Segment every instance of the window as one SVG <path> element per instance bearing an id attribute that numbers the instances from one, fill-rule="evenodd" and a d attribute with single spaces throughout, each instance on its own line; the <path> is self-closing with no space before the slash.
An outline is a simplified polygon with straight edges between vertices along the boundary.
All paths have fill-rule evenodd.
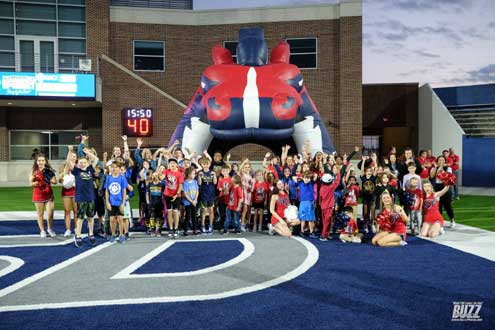
<path id="1" fill-rule="evenodd" d="M 46 155 L 49 160 L 62 160 L 66 158 L 69 144 L 74 146 L 80 143 L 78 138 L 82 134 L 87 135 L 87 131 L 76 130 L 74 131 L 52 131 L 48 130 L 44 131 L 18 130 L 10 130 L 10 160 L 27 160 L 31 159 L 36 149 Z"/>
<path id="2" fill-rule="evenodd" d="M 230 51 L 232 55 L 233 61 L 235 63 L 237 63 L 237 53 L 236 55 L 238 41 L 224 41 L 224 47 Z"/>
<path id="3" fill-rule="evenodd" d="M 295 65 L 302 69 L 317 69 L 317 38 L 289 38 L 285 40 L 290 44 L 290 63 Z"/>
<path id="4" fill-rule="evenodd" d="M 375 152 L 378 156 L 379 153 L 380 145 L 380 136 L 376 135 L 372 135 L 364 136 L 363 134 L 363 154 L 369 155 L 371 152 Z"/>
<path id="5" fill-rule="evenodd" d="M 164 42 L 160 41 L 134 41 L 134 71 L 164 71 L 164 61 L 165 57 L 164 48 Z"/>

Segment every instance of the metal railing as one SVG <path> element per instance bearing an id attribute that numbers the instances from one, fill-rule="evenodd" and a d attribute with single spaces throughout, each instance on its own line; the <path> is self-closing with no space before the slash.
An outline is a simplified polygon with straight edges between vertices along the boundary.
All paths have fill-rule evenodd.
<path id="1" fill-rule="evenodd" d="M 30 54 L 28 55 L 16 52 L 17 53 L 12 53 L 14 58 L 14 62 L 0 62 L 0 71 L 3 69 L 7 69 L 11 71 L 24 72 L 35 72 L 52 73 L 59 72 L 74 73 L 85 72 L 85 70 L 81 70 L 79 66 L 79 59 L 87 59 L 89 58 L 85 55 L 58 54 L 57 56 L 48 56 L 38 53 Z M 94 69 L 93 65 L 92 69 Z"/>
<path id="2" fill-rule="evenodd" d="M 116 6 L 140 7 L 151 8 L 177 9 L 192 10 L 193 8 L 193 0 L 111 0 L 111 5 Z"/>

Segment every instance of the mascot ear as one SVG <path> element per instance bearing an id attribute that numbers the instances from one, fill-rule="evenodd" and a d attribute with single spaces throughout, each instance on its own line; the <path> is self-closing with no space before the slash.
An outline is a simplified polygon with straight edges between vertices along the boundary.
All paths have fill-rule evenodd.
<path id="1" fill-rule="evenodd" d="M 285 41 L 280 41 L 274 49 L 272 50 L 270 58 L 270 63 L 289 63 L 290 55 L 290 45 Z"/>
<path id="2" fill-rule="evenodd" d="M 218 44 L 213 46 L 212 51 L 212 58 L 215 65 L 220 64 L 232 64 L 234 63 L 232 57 L 232 55 L 230 51 L 224 47 Z"/>

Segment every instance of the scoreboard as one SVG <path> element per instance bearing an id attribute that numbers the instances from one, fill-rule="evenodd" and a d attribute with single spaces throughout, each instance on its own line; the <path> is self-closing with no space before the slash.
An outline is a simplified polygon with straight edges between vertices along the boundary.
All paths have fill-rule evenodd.
<path id="1" fill-rule="evenodd" d="M 124 108 L 122 111 L 122 129 L 123 135 L 127 135 L 129 137 L 151 137 L 153 134 L 153 109 L 149 108 Z"/>

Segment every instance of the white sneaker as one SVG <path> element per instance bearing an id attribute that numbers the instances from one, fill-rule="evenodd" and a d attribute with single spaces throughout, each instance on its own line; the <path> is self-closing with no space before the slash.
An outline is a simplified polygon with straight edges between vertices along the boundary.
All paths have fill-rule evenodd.
<path id="1" fill-rule="evenodd" d="M 66 230 L 64 234 L 64 237 L 70 237 L 72 233 L 71 234 L 71 230 Z"/>
<path id="2" fill-rule="evenodd" d="M 450 226 L 450 228 L 455 228 L 456 226 L 456 224 L 454 220 L 452 220 Z"/>
<path id="3" fill-rule="evenodd" d="M 241 223 L 241 232 L 246 232 L 247 231 L 245 225 L 242 225 Z"/>
<path id="4" fill-rule="evenodd" d="M 372 224 L 371 229 L 372 229 L 372 233 L 376 233 L 376 228 L 374 224 Z"/>
<path id="5" fill-rule="evenodd" d="M 42 238 L 46 238 L 47 236 L 47 235 L 46 231 L 41 231 L 40 234 L 41 239 Z"/>
<path id="6" fill-rule="evenodd" d="M 258 227 L 258 232 L 262 232 L 263 230 L 262 231 L 262 226 L 261 223 Z"/>
<path id="7" fill-rule="evenodd" d="M 400 246 L 405 246 L 409 244 L 405 241 L 401 240 L 400 242 Z"/>
<path id="8" fill-rule="evenodd" d="M 439 233 L 441 235 L 443 235 L 445 232 L 444 228 L 442 227 L 441 226 Z"/>
<path id="9" fill-rule="evenodd" d="M 268 225 L 268 234 L 270 235 L 274 235 L 273 230 L 273 226 L 270 222 Z"/>
<path id="10" fill-rule="evenodd" d="M 51 238 L 52 237 L 56 237 L 56 234 L 52 229 L 48 229 L 47 231 Z"/>

